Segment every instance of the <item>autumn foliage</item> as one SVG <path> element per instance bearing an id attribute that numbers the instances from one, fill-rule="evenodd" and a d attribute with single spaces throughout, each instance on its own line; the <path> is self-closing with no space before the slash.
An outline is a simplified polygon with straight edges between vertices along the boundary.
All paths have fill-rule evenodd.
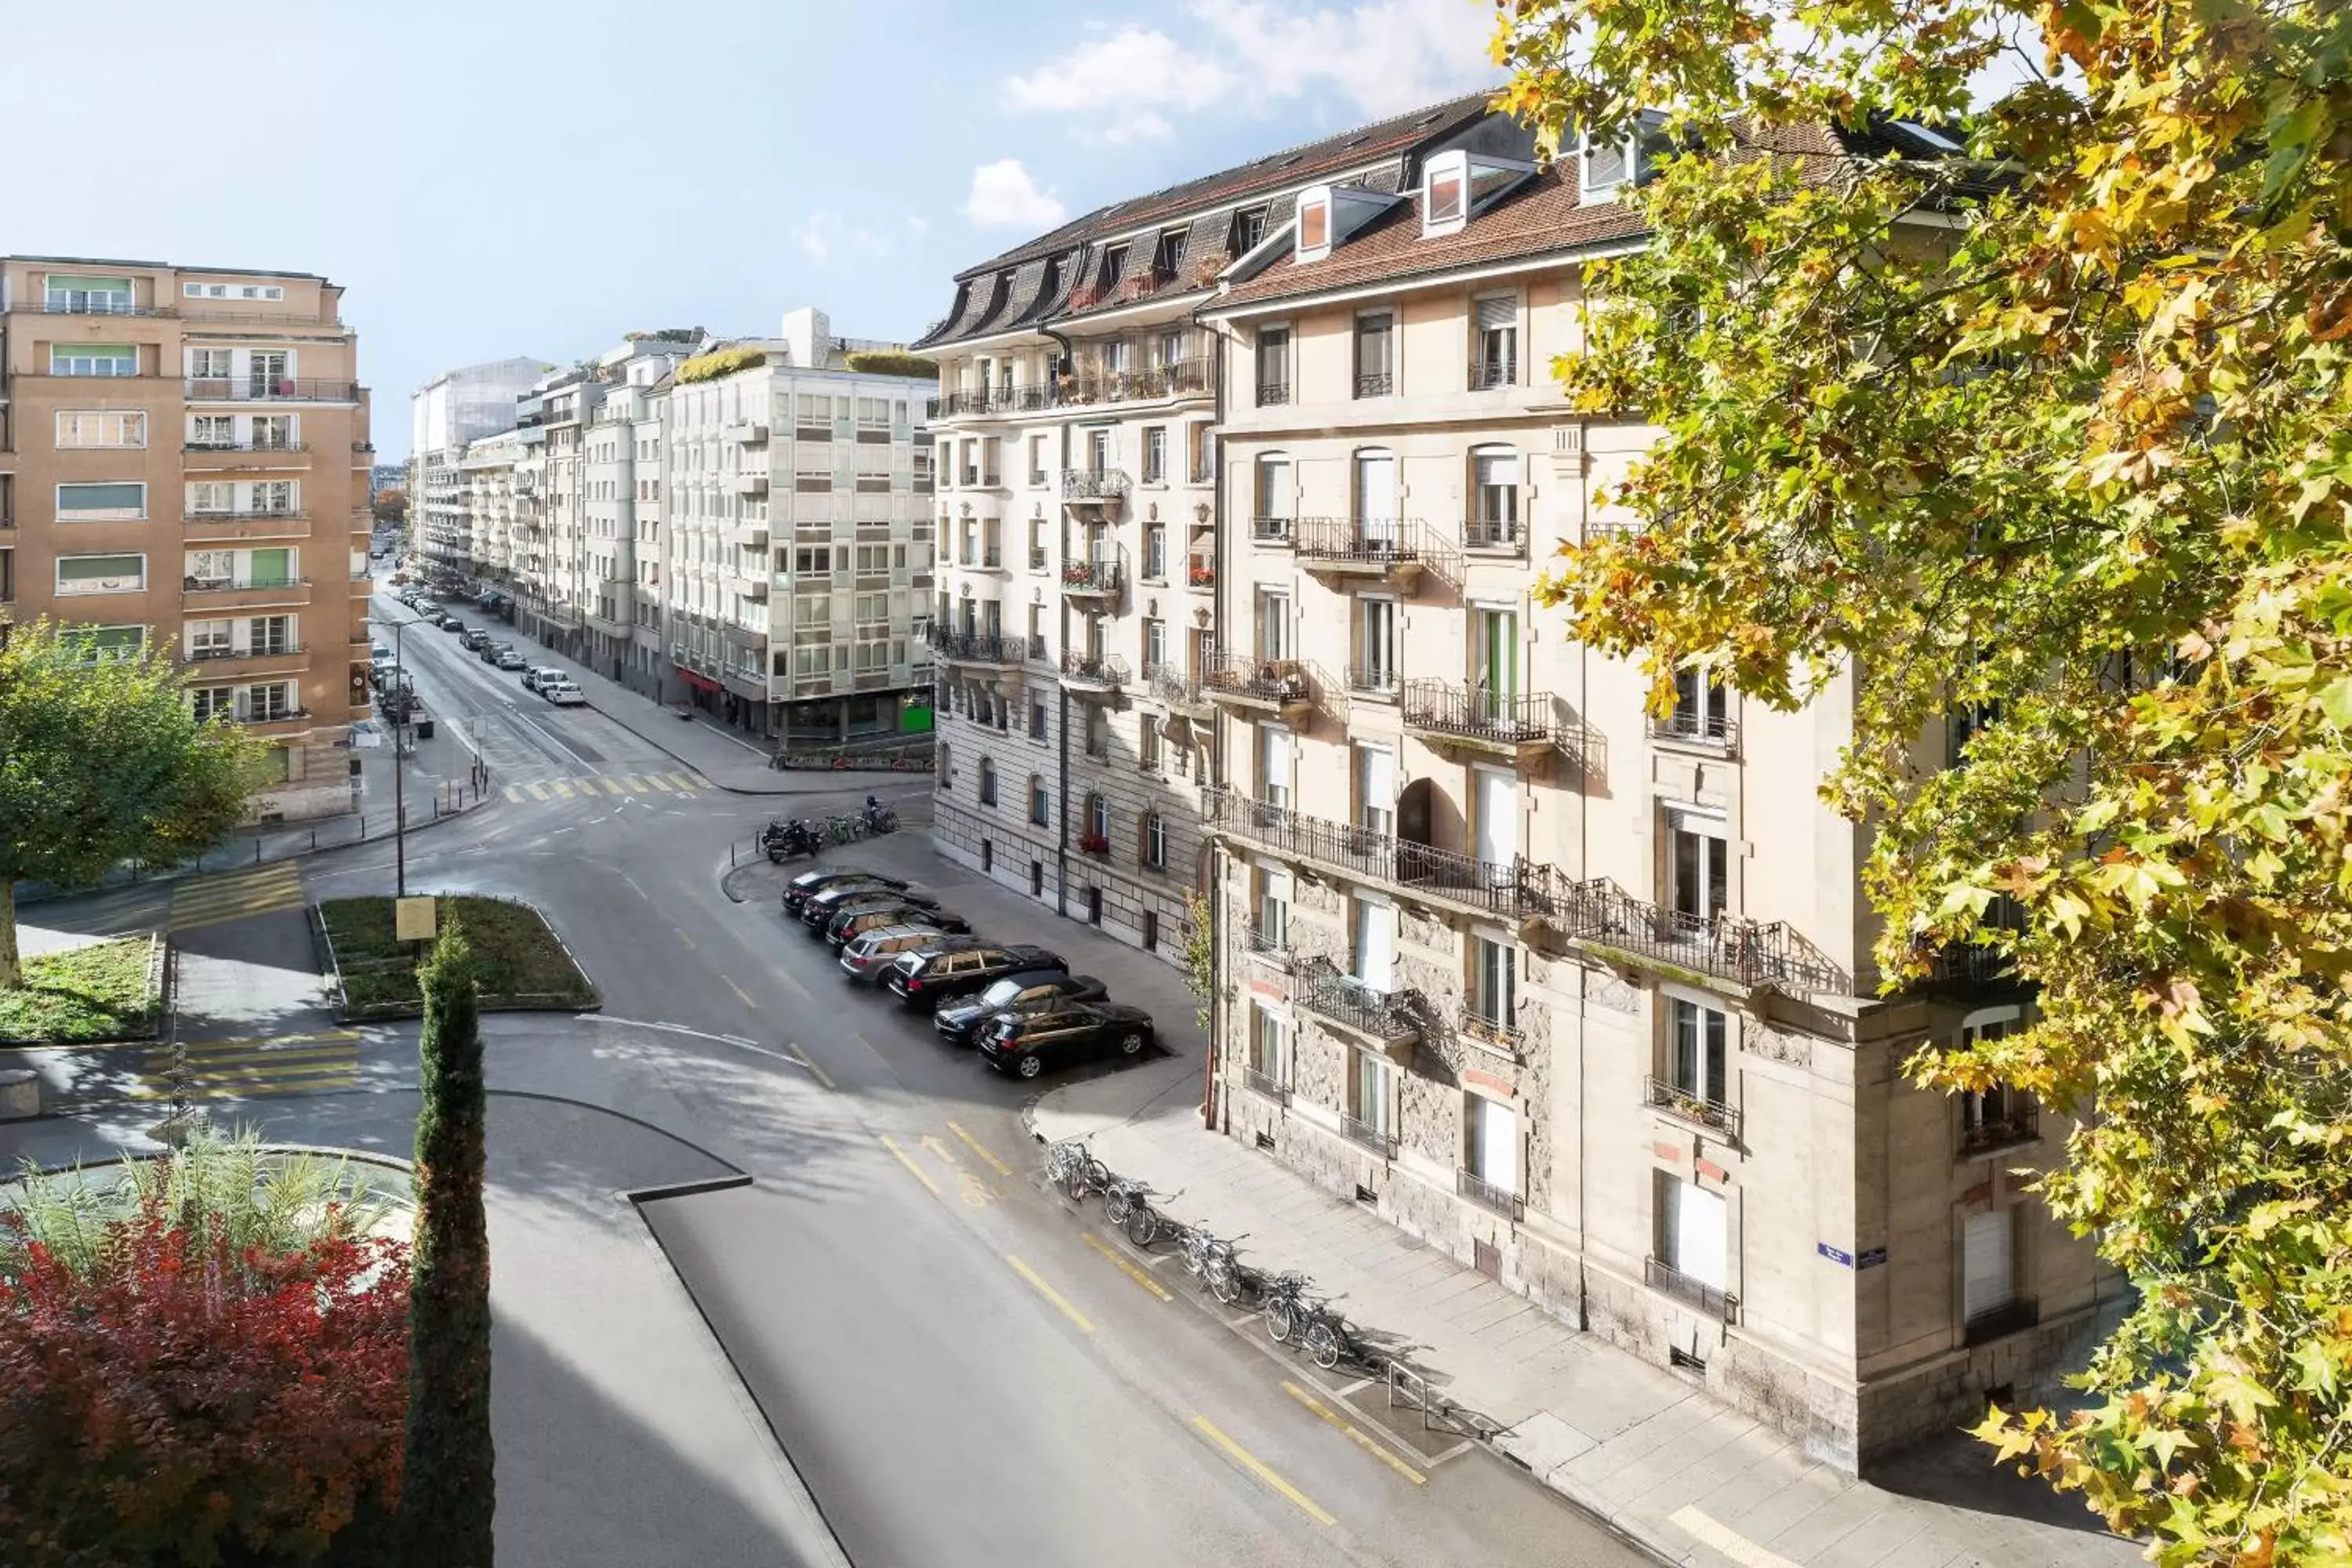
<path id="1" fill-rule="evenodd" d="M 128 1217 L 109 1220 L 95 1268 L 81 1271 L 37 1241 L 12 1277 L 0 1277 L 0 1538 L 12 1568 L 79 1568 L 86 1564 L 314 1563 L 326 1560 L 337 1532 L 355 1519 L 388 1519 L 397 1507 L 407 1389 L 407 1268 L 404 1246 L 392 1239 L 324 1239 L 304 1253 L 237 1252 L 174 1226 L 157 1194 Z"/>

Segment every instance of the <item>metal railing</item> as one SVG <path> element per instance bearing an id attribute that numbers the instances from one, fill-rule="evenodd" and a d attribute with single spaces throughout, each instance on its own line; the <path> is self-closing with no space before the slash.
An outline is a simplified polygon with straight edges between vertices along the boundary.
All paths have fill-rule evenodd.
<path id="1" fill-rule="evenodd" d="M 1033 572 L 1040 572 L 1045 569 L 1049 557 L 1049 552 L 1044 546 L 1031 546 L 1028 550 L 1028 569 Z"/>
<path id="2" fill-rule="evenodd" d="M 1526 547 L 1523 525 L 1514 518 L 1470 518 L 1464 524 L 1464 543 L 1466 548 L 1486 550 L 1522 550 Z"/>
<path id="3" fill-rule="evenodd" d="M 1358 374 L 1354 378 L 1354 395 L 1358 399 L 1389 395 L 1393 392 L 1393 377 L 1391 372 Z"/>
<path id="4" fill-rule="evenodd" d="M 1295 551 L 1300 561 L 1327 560 L 1381 564 L 1418 562 L 1424 553 L 1423 527 L 1417 519 L 1368 520 L 1336 518 L 1307 518 L 1295 521 Z"/>
<path id="5" fill-rule="evenodd" d="M 50 315 L 111 316 L 140 318 L 168 318 L 179 313 L 172 307 L 152 305 L 141 306 L 125 302 L 118 304 L 109 300 L 89 300 L 78 304 L 58 301 L 45 298 L 38 301 L 27 300 L 9 305 L 10 310 Z"/>
<path id="6" fill-rule="evenodd" d="M 1117 655 L 1097 656 L 1078 650 L 1064 650 L 1058 661 L 1060 674 L 1065 680 L 1093 686 L 1121 687 L 1129 678 L 1129 669 L 1123 658 Z"/>
<path id="7" fill-rule="evenodd" d="M 1574 885 L 1561 911 L 1566 935 L 1636 960 L 1692 970 L 1748 984 L 1769 984 L 1783 989 L 1845 994 L 1851 981 L 1832 964 L 1809 950 L 1787 922 L 1761 922 L 1724 914 L 1696 915 L 1671 910 L 1632 897 L 1605 878 Z"/>
<path id="8" fill-rule="evenodd" d="M 2038 1299 L 2020 1296 L 2000 1306 L 1981 1311 L 1967 1320 L 1965 1327 L 1965 1342 L 1972 1347 L 2034 1327 L 2039 1323 Z"/>
<path id="9" fill-rule="evenodd" d="M 254 658 L 268 658 L 304 655 L 309 651 L 306 644 L 291 643 L 283 646 L 258 647 L 199 647 L 190 649 L 185 657 L 191 662 Z M 364 633 L 351 639 L 354 646 L 364 643 L 368 640 Z"/>
<path id="10" fill-rule="evenodd" d="M 277 509 L 257 509 L 249 507 L 222 510 L 193 509 L 184 514 L 184 524 L 229 522 L 304 521 L 310 515 L 306 510 L 297 508 Z"/>
<path id="11" fill-rule="evenodd" d="M 1652 738 L 1709 745 L 1730 750 L 1736 748 L 1738 736 L 1736 721 L 1720 708 L 1703 710 L 1680 706 L 1668 715 L 1648 715 L 1647 731 Z"/>
<path id="12" fill-rule="evenodd" d="M 1213 559 L 1196 555 L 1188 560 L 1186 580 L 1188 587 L 1198 589 L 1213 589 L 1216 580 L 1216 570 Z"/>
<path id="13" fill-rule="evenodd" d="M 187 576 L 184 578 L 184 593 L 235 592 L 306 588 L 311 584 L 309 578 L 294 577 L 258 580 Z"/>
<path id="14" fill-rule="evenodd" d="M 1558 741 L 1563 732 L 1553 713 L 1553 699 L 1547 693 L 1500 694 L 1463 683 L 1418 677 L 1403 683 L 1401 697 L 1402 718 L 1409 729 L 1510 744 Z"/>
<path id="15" fill-rule="evenodd" d="M 1290 384 L 1286 381 L 1259 382 L 1255 388 L 1257 406 L 1275 406 L 1287 405 L 1290 401 Z"/>
<path id="16" fill-rule="evenodd" d="M 1244 1066 L 1244 1079 L 1246 1087 L 1253 1091 L 1279 1104 L 1287 1105 L 1290 1101 L 1290 1089 L 1276 1079 L 1255 1068 Z"/>
<path id="17" fill-rule="evenodd" d="M 1382 991 L 1341 970 L 1328 959 L 1314 958 L 1303 965 L 1304 986 L 1297 1000 L 1302 1007 L 1366 1036 L 1394 1043 L 1418 1040 L 1422 1034 L 1420 994 L 1410 990 Z"/>
<path id="18" fill-rule="evenodd" d="M 1728 1323 L 1736 1320 L 1738 1303 L 1738 1296 L 1685 1274 L 1654 1257 L 1644 1259 L 1644 1285 Z"/>
<path id="19" fill-rule="evenodd" d="M 1395 700 L 1400 692 L 1400 679 L 1394 668 L 1388 666 L 1369 667 L 1351 666 L 1347 676 L 1347 689 L 1353 695 Z"/>
<path id="20" fill-rule="evenodd" d="M 1064 500 L 1111 500 L 1126 497 L 1129 489 L 1129 478 L 1123 470 L 1113 468 L 1093 469 L 1074 468 L 1063 470 L 1061 490 Z"/>
<path id="21" fill-rule="evenodd" d="M 1023 662 L 1025 657 L 1023 637 L 989 633 L 944 631 L 934 628 L 929 644 L 934 651 L 949 661 L 986 664 L 1013 664 Z"/>
<path id="22" fill-rule="evenodd" d="M 1124 577 L 1121 563 L 1115 560 L 1066 563 L 1062 574 L 1062 584 L 1066 593 L 1112 595 L 1119 590 Z"/>
<path id="23" fill-rule="evenodd" d="M 1171 396 L 1207 393 L 1210 389 L 1210 361 L 1202 356 L 1131 371 L 1092 370 L 1060 384 L 1058 403 L 1063 405 L 1079 405 L 1131 401 L 1148 401 Z"/>
<path id="24" fill-rule="evenodd" d="M 1458 1032 L 1465 1037 L 1496 1051 L 1516 1057 L 1524 1044 L 1524 1031 L 1512 1021 L 1493 1016 L 1475 1004 L 1465 1003 L 1461 1007 L 1457 1020 Z"/>
<path id="25" fill-rule="evenodd" d="M 1143 672 L 1143 682 L 1148 695 L 1171 705 L 1191 706 L 1202 703 L 1203 696 L 1200 682 L 1193 679 L 1182 665 L 1164 660 L 1146 664 Z"/>
<path id="26" fill-rule="evenodd" d="M 1385 1159 L 1394 1159 L 1398 1142 L 1395 1134 L 1350 1116 L 1342 1115 L 1341 1129 L 1345 1137 Z"/>
<path id="27" fill-rule="evenodd" d="M 1239 697 L 1286 706 L 1310 701 L 1313 694 L 1299 661 L 1285 658 L 1269 658 L 1244 653 L 1212 649 L 1201 685 L 1208 694 Z"/>
<path id="28" fill-rule="evenodd" d="M 1741 1111 L 1722 1102 L 1653 1076 L 1644 1076 L 1646 1104 L 1686 1124 L 1723 1133 L 1729 1141 L 1739 1142 L 1741 1130 Z"/>
<path id="29" fill-rule="evenodd" d="M 1958 1142 L 1958 1156 L 1965 1159 L 2000 1149 L 2039 1141 L 2038 1108 L 2028 1102 L 2010 1109 L 1996 1116 L 1983 1116 L 1962 1126 Z"/>
<path id="30" fill-rule="evenodd" d="M 240 377 L 187 378 L 184 384 L 184 396 L 192 401 L 276 401 L 357 402 L 360 388 L 356 383 L 310 378 L 255 376 Z"/>
<path id="31" fill-rule="evenodd" d="M 301 453 L 310 450 L 306 443 L 291 440 L 198 440 L 184 442 L 183 453 L 194 454 L 219 452 L 269 452 Z"/>
<path id="32" fill-rule="evenodd" d="M 1297 519 L 1290 517 L 1254 517 L 1251 521 L 1251 538 L 1255 542 L 1289 544 L 1295 537 Z"/>
<path id="33" fill-rule="evenodd" d="M 1566 882 L 1554 867 L 1517 858 L 1507 864 L 1496 863 L 1250 799 L 1222 786 L 1203 792 L 1202 819 L 1213 833 L 1219 831 L 1290 858 L 1308 859 L 1338 868 L 1360 881 L 1391 886 L 1513 919 L 1560 919 L 1569 913 L 1579 886 Z"/>
<path id="34" fill-rule="evenodd" d="M 1292 963 L 1293 954 L 1287 943 L 1286 935 L 1279 937 L 1266 931 L 1258 924 L 1253 922 L 1243 927 L 1242 935 L 1244 948 L 1248 952 L 1274 963 L 1286 969 Z"/>
<path id="35" fill-rule="evenodd" d="M 1516 358 L 1489 359 L 1482 358 L 1470 362 L 1466 379 L 1468 390 L 1488 390 L 1516 384 Z"/>
<path id="36" fill-rule="evenodd" d="M 1513 1189 L 1489 1182 L 1465 1168 L 1456 1168 L 1456 1191 L 1458 1195 L 1514 1221 L 1524 1215 L 1524 1201 Z"/>

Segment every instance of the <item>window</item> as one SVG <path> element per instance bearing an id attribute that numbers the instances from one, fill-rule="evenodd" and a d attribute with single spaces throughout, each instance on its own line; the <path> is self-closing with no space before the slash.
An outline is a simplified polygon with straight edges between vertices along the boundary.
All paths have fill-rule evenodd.
<path id="1" fill-rule="evenodd" d="M 1354 334 L 1355 396 L 1360 398 L 1388 395 L 1394 390 L 1392 353 L 1393 317 L 1385 311 L 1365 314 L 1357 319 Z"/>
<path id="2" fill-rule="evenodd" d="M 1618 142 L 1599 144 L 1586 143 L 1582 150 L 1582 191 L 1588 195 L 1596 195 L 1612 190 L 1626 182 L 1631 173 L 1632 163 L 1627 143 Z"/>
<path id="3" fill-rule="evenodd" d="M 1087 709 L 1085 723 L 1085 749 L 1087 755 L 1099 759 L 1108 758 L 1109 750 L 1109 729 L 1108 712 L 1098 705 Z"/>
<path id="4" fill-rule="evenodd" d="M 1163 742 L 1159 723 L 1147 714 L 1140 727 L 1139 766 L 1144 773 L 1157 773 L 1161 772 Z"/>
<path id="5" fill-rule="evenodd" d="M 1276 724 L 1264 723 L 1258 727 L 1259 799 L 1266 805 L 1286 809 L 1290 803 L 1293 771 L 1292 755 L 1292 737 L 1287 730 Z"/>
<path id="6" fill-rule="evenodd" d="M 1724 1197 L 1669 1173 L 1658 1172 L 1656 1190 L 1660 1261 L 1692 1282 L 1711 1290 L 1723 1291 L 1727 1286 L 1727 1208 Z"/>
<path id="7" fill-rule="evenodd" d="M 1188 458 L 1188 481 L 1193 484 L 1206 484 L 1213 482 L 1216 447 L 1210 423 L 1195 421 L 1185 426 Z"/>
<path id="8" fill-rule="evenodd" d="M 1729 1105 L 1727 1046 L 1727 1015 L 1716 1008 L 1679 997 L 1669 998 L 1672 1062 L 1672 1086 L 1678 1093 L 1706 1106 L 1722 1108 Z"/>
<path id="9" fill-rule="evenodd" d="M 188 623 L 186 626 L 188 658 L 196 660 L 227 656 L 232 650 L 232 622 L 226 619 L 214 619 Z"/>
<path id="10" fill-rule="evenodd" d="M 226 380 L 232 374 L 232 354 L 230 350 L 196 348 L 187 351 L 188 374 L 192 378 Z"/>
<path id="11" fill-rule="evenodd" d="M 1349 1114 L 1363 1131 L 1377 1138 L 1393 1138 L 1395 1130 L 1392 1086 L 1392 1069 L 1387 1059 L 1370 1050 L 1356 1051 L 1356 1070 L 1352 1077 Z"/>
<path id="12" fill-rule="evenodd" d="M 295 717 L 299 711 L 294 687 L 289 683 L 270 683 L 248 688 L 246 718 L 252 722 L 270 722 Z"/>
<path id="13" fill-rule="evenodd" d="M 1365 597 L 1358 601 L 1355 673 L 1353 684 L 1358 690 L 1377 695 L 1393 694 L 1398 685 L 1397 605 L 1391 599 Z"/>
<path id="14" fill-rule="evenodd" d="M 1144 667 L 1147 674 L 1165 665 L 1167 656 L 1167 627 L 1165 620 L 1156 617 L 1146 617 L 1143 622 L 1143 648 Z"/>
<path id="15" fill-rule="evenodd" d="M 284 297 L 283 286 L 249 284 L 236 285 L 215 283 L 185 282 L 184 286 L 184 298 L 234 299 L 250 300 L 281 300 Z"/>
<path id="16" fill-rule="evenodd" d="M 227 515 L 235 510 L 235 485 L 227 481 L 192 481 L 187 488 L 186 509 L 192 515 Z"/>
<path id="17" fill-rule="evenodd" d="M 295 650 L 294 622 L 291 616 L 277 616 L 249 619 L 247 629 L 247 647 L 255 654 L 283 654 Z"/>
<path id="18" fill-rule="evenodd" d="M 74 627 L 67 635 L 80 651 L 85 662 L 93 663 L 135 656 L 144 645 L 146 626 L 93 626 Z"/>
<path id="19" fill-rule="evenodd" d="M 56 415 L 56 444 L 59 448 L 80 447 L 144 447 L 147 443 L 146 414 L 139 412 L 60 411 Z"/>
<path id="20" fill-rule="evenodd" d="M 1486 1189 L 1486 1195 L 1496 1201 L 1516 1195 L 1518 1142 L 1516 1114 L 1507 1103 L 1475 1094 L 1467 1096 L 1465 1104 L 1465 1171 Z"/>
<path id="21" fill-rule="evenodd" d="M 144 519 L 146 515 L 146 488 L 143 483 L 121 482 L 114 483 L 61 483 L 57 486 L 57 516 L 58 522 L 71 522 Z"/>
<path id="22" fill-rule="evenodd" d="M 1289 402 L 1289 356 L 1290 332 L 1288 327 L 1267 327 L 1258 330 L 1255 342 L 1256 404 L 1261 406 L 1284 405 Z"/>
<path id="23" fill-rule="evenodd" d="M 1047 740 L 1049 720 L 1047 704 L 1042 700 L 1033 697 L 1029 710 L 1029 734 L 1032 739 L 1042 742 Z"/>
<path id="24" fill-rule="evenodd" d="M 1146 868 L 1156 870 L 1165 870 L 1168 862 L 1167 821 L 1162 813 L 1152 811 L 1146 814 L 1140 861 Z"/>
<path id="25" fill-rule="evenodd" d="M 1255 594 L 1255 629 L 1258 657 L 1264 659 L 1282 659 L 1289 657 L 1290 602 L 1286 593 L 1260 587 Z"/>
<path id="26" fill-rule="evenodd" d="M 798 626 L 812 627 L 830 626 L 831 621 L 830 596 L 797 597 L 794 602 L 794 624 Z"/>
<path id="27" fill-rule="evenodd" d="M 1959 1153 L 1964 1158 L 2038 1139 L 2038 1107 L 2032 1097 L 2014 1086 L 1997 1083 L 1983 1090 L 1963 1091 L 1958 1097 L 1961 1126 Z M 2003 1005 L 1972 1012 L 1964 1018 L 1960 1033 L 1963 1046 L 1972 1047 L 2006 1037 L 2023 1027 L 2022 1010 L 2015 1005 Z"/>
<path id="28" fill-rule="evenodd" d="M 55 376 L 128 377 L 139 374 L 139 351 L 133 346 L 53 345 L 51 349 L 49 374 Z"/>
<path id="29" fill-rule="evenodd" d="M 1393 982 L 1397 938 L 1397 910 L 1392 905 L 1359 895 L 1353 901 L 1352 937 L 1352 976 L 1371 991 L 1387 993 Z"/>
<path id="30" fill-rule="evenodd" d="M 1686 931 L 1694 931 L 1723 914 L 1727 905 L 1727 848 L 1723 821 L 1678 809 L 1669 809 L 1669 831 L 1672 907 Z"/>
<path id="31" fill-rule="evenodd" d="M 794 553 L 794 569 L 799 574 L 829 574 L 832 569 L 832 552 L 828 546 L 797 548 Z"/>
<path id="32" fill-rule="evenodd" d="M 217 719 L 228 719 L 234 717 L 235 688 L 226 685 L 194 689 L 190 694 L 192 710 L 196 721 L 200 723 Z"/>
<path id="33" fill-rule="evenodd" d="M 856 623 L 862 626 L 888 623 L 888 595 L 885 594 L 868 594 L 855 595 L 854 615 Z"/>
<path id="34" fill-rule="evenodd" d="M 255 416 L 251 422 L 251 446 L 257 450 L 291 450 L 297 447 L 294 419 L 289 416 Z"/>
<path id="35" fill-rule="evenodd" d="M 992 761 L 983 755 L 979 765 L 979 776 L 978 795 L 981 805 L 992 806 L 997 805 L 997 790 L 995 768 Z"/>
<path id="36" fill-rule="evenodd" d="M 1050 799 L 1045 784 L 1038 775 L 1032 775 L 1029 782 L 1029 822 L 1039 826 L 1050 826 Z"/>
<path id="37" fill-rule="evenodd" d="M 1278 1089 L 1289 1088 L 1291 1080 L 1291 1046 L 1288 1022 L 1266 1009 L 1263 1004 L 1252 1004 L 1251 1054 L 1249 1066 L 1265 1079 L 1267 1087 Z"/>
<path id="38" fill-rule="evenodd" d="M 1358 743 L 1354 749 L 1354 773 L 1356 825 L 1370 833 L 1386 837 L 1394 835 L 1397 793 L 1397 755 L 1391 748 Z"/>
<path id="39" fill-rule="evenodd" d="M 56 563 L 56 594 L 61 595 L 142 590 L 144 585 L 144 556 L 140 554 L 68 556 L 58 558 Z"/>
<path id="40" fill-rule="evenodd" d="M 228 416 L 195 416 L 191 418 L 186 445 L 199 449 L 234 449 L 237 443 L 236 418 Z"/>
<path id="41" fill-rule="evenodd" d="M 1473 356 L 1470 371 L 1470 387 L 1475 390 L 1509 386 L 1517 384 L 1517 303 L 1515 295 L 1477 300 L 1474 304 Z"/>
<path id="42" fill-rule="evenodd" d="M 1146 579 L 1161 580 L 1166 577 L 1166 528 L 1162 523 L 1151 522 L 1145 527 L 1143 575 Z"/>
<path id="43" fill-rule="evenodd" d="M 1475 508 L 1467 543 L 1475 547 L 1514 547 L 1518 544 L 1520 456 L 1509 447 L 1489 447 L 1472 450 Z"/>
<path id="44" fill-rule="evenodd" d="M 1089 837 L 1107 847 L 1110 837 L 1112 824 L 1112 814 L 1108 798 L 1098 793 L 1088 795 L 1087 805 L 1087 831 Z"/>
<path id="45" fill-rule="evenodd" d="M 1268 212 L 1262 206 L 1238 210 L 1234 215 L 1229 246 L 1232 254 L 1237 258 L 1253 248 L 1264 239 Z"/>
<path id="46" fill-rule="evenodd" d="M 1164 483 L 1166 479 L 1166 458 L 1167 435 L 1166 426 L 1146 427 L 1143 434 L 1142 483 Z"/>
<path id="47" fill-rule="evenodd" d="M 1971 1326 L 2011 1306 L 2016 1301 L 2016 1233 L 2011 1207 L 1996 1207 L 1964 1216 L 1962 1227 L 1962 1314 Z"/>
<path id="48" fill-rule="evenodd" d="M 1283 453 L 1260 455 L 1255 463 L 1255 489 L 1253 532 L 1260 539 L 1289 539 L 1296 514 L 1296 498 L 1290 459 Z"/>
<path id="49" fill-rule="evenodd" d="M 1328 250 L 1330 239 L 1330 210 L 1328 197 L 1319 195 L 1302 201 L 1298 212 L 1298 235 L 1297 247 L 1300 259 L 1312 259 Z"/>
<path id="50" fill-rule="evenodd" d="M 127 277 L 93 277 L 54 274 L 46 277 L 46 308 L 51 311 L 79 313 L 126 313 L 133 310 L 131 279 Z"/>
<path id="51" fill-rule="evenodd" d="M 1724 743 L 1730 736 L 1728 689 L 1710 666 L 1687 666 L 1675 672 L 1675 707 L 1663 722 L 1664 732 L 1675 738 Z"/>
<path id="52" fill-rule="evenodd" d="M 1433 160 L 1426 174 L 1424 187 L 1424 233 L 1444 232 L 1459 226 L 1465 215 L 1465 164 L 1458 158 Z"/>
<path id="53" fill-rule="evenodd" d="M 1496 1030 L 1516 1031 L 1516 947 L 1509 942 L 1475 934 L 1471 942 L 1470 1002 L 1473 1017 Z"/>
<path id="54" fill-rule="evenodd" d="M 1033 488 L 1046 484 L 1046 437 L 1034 434 L 1028 441 L 1028 482 Z"/>

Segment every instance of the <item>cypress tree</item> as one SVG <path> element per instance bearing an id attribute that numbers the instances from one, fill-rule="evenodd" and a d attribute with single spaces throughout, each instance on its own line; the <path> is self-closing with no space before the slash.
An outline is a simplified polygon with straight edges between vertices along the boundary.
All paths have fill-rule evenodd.
<path id="1" fill-rule="evenodd" d="M 490 1407 L 490 1304 L 484 1193 L 486 1101 L 475 968 L 464 935 L 453 923 L 445 927 L 421 978 L 425 1011 L 420 1043 L 421 1103 L 415 1146 L 416 1208 L 410 1299 L 411 1370 L 402 1506 L 410 1562 L 421 1568 L 490 1568 L 495 1497 Z"/>

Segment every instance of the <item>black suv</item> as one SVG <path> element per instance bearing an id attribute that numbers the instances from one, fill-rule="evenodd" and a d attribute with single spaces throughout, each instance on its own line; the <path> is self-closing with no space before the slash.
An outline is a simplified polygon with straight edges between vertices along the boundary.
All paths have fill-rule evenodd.
<path id="1" fill-rule="evenodd" d="M 1026 1014 L 998 1016 L 978 1037 L 980 1058 L 992 1067 L 1031 1079 L 1045 1070 L 1114 1055 L 1134 1059 L 1154 1042 L 1153 1022 L 1142 1009 L 1123 1003 L 1076 1003 Z"/>
<path id="2" fill-rule="evenodd" d="M 809 900 L 826 890 L 854 883 L 901 889 L 908 886 L 904 880 L 857 868 L 837 868 L 806 871 L 793 878 L 782 894 L 782 907 L 787 915 L 798 919 Z"/>
<path id="3" fill-rule="evenodd" d="M 947 952 L 912 953 L 904 956 L 886 973 L 885 983 L 908 1007 L 937 1005 L 977 992 L 1008 974 L 1029 970 L 1048 969 L 1067 973 L 1067 961 L 1043 948 L 1027 944 L 992 944 Z"/>
<path id="4" fill-rule="evenodd" d="M 834 917 L 847 910 L 899 904 L 910 909 L 937 909 L 937 899 L 899 886 L 851 884 L 824 890 L 807 900 L 799 917 L 813 937 L 824 938 Z"/>
<path id="5" fill-rule="evenodd" d="M 878 904 L 858 900 L 854 908 L 836 911 L 824 929 L 828 943 L 837 949 L 867 931 L 897 925 L 925 925 L 950 934 L 968 934 L 971 928 L 965 919 L 936 907 L 908 903 L 903 894 Z"/>
<path id="6" fill-rule="evenodd" d="M 1104 982 L 1090 976 L 1071 975 L 1056 970 L 1035 970 L 1004 975 L 976 994 L 942 1005 L 934 1016 L 934 1027 L 949 1043 L 969 1047 L 994 1016 L 1002 1013 L 1024 1013 L 1075 1001 L 1102 999 L 1108 994 Z"/>

